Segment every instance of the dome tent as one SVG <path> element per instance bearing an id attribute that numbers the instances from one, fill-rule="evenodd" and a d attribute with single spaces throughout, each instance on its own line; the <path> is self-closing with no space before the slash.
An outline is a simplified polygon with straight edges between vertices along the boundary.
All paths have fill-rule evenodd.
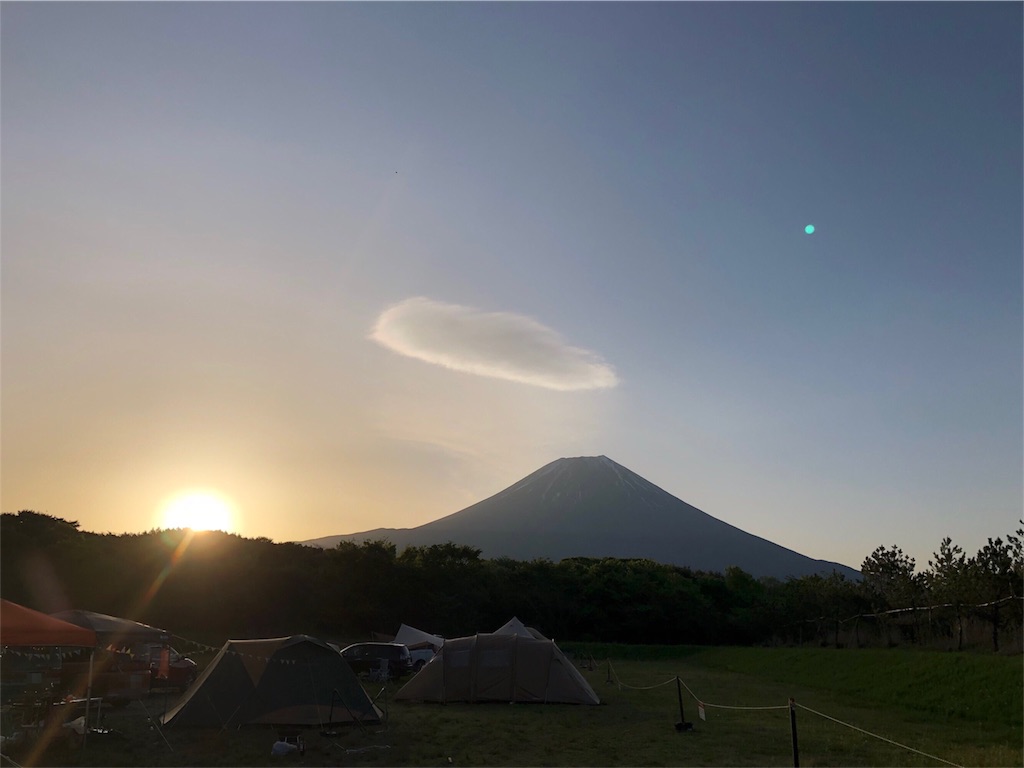
<path id="1" fill-rule="evenodd" d="M 548 703 L 599 704 L 600 700 L 584 677 L 565 656 L 552 640 L 536 636 L 523 626 L 523 632 L 509 631 L 506 624 L 505 631 L 446 640 L 436 656 L 395 695 L 396 700 L 441 702 L 483 702 L 487 701 Z"/>
<path id="2" fill-rule="evenodd" d="M 325 726 L 350 722 L 378 723 L 381 715 L 340 653 L 322 641 L 306 635 L 295 635 L 290 637 L 250 640 L 228 640 L 203 673 L 162 720 L 165 726 L 227 727 L 249 724 L 269 724 L 277 726 Z"/>

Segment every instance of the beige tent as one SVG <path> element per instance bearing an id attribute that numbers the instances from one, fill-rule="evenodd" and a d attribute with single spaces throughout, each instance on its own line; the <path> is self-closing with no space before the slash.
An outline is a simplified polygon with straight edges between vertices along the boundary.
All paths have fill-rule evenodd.
<path id="1" fill-rule="evenodd" d="M 513 616 L 508 622 L 499 629 L 495 630 L 494 634 L 509 635 L 517 635 L 544 640 L 548 639 L 536 629 L 525 625 L 517 617 Z"/>
<path id="2" fill-rule="evenodd" d="M 600 703 L 598 697 L 582 675 L 551 640 L 538 639 L 528 634 L 499 634 L 495 633 L 448 639 L 435 657 L 396 694 L 395 700 L 442 702 L 481 702 L 485 701 L 596 704 Z"/>
<path id="3" fill-rule="evenodd" d="M 403 644 L 411 649 L 416 648 L 430 647 L 436 651 L 445 643 L 443 638 L 409 626 L 402 623 L 397 634 L 394 636 L 394 642 Z"/>

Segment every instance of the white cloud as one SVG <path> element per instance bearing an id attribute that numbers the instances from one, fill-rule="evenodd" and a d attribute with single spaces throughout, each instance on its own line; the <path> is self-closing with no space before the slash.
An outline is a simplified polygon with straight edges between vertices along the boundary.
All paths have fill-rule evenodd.
<path id="1" fill-rule="evenodd" d="M 379 316 L 371 334 L 373 340 L 397 353 L 462 372 L 508 380 L 558 390 L 580 390 L 615 387 L 618 382 L 614 369 L 593 352 L 568 345 L 556 332 L 528 317 L 506 312 L 483 312 L 473 308 L 439 302 L 422 297 L 413 297 L 390 307 Z"/>

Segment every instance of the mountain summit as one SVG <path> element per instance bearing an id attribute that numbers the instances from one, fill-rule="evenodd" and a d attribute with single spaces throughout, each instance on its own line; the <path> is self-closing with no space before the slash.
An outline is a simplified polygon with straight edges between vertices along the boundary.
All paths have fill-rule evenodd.
<path id="1" fill-rule="evenodd" d="M 605 456 L 556 459 L 501 492 L 451 515 L 411 529 L 381 529 L 304 541 L 309 545 L 332 547 L 344 540 L 357 542 L 386 538 L 400 548 L 451 542 L 478 547 L 486 558 L 505 556 L 520 560 L 546 558 L 556 561 L 571 556 L 644 558 L 699 570 L 723 572 L 728 566 L 737 566 L 755 576 L 793 577 L 837 571 L 851 578 L 859 578 L 858 572 L 841 564 L 813 559 L 723 522 L 681 500 Z"/>

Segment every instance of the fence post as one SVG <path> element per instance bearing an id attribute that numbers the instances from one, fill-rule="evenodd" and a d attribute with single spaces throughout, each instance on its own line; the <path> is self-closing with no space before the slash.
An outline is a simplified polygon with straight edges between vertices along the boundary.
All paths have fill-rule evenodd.
<path id="1" fill-rule="evenodd" d="M 685 721 L 685 716 L 684 716 L 681 680 L 677 674 L 676 678 L 677 688 L 677 693 L 680 712 L 680 722 L 676 724 L 676 730 L 680 732 L 693 730 L 693 724 Z"/>
<path id="2" fill-rule="evenodd" d="M 793 762 L 794 768 L 799 768 L 799 756 L 797 730 L 796 717 L 796 711 L 795 700 L 791 697 L 789 701 L 790 714 L 790 718 L 792 738 Z"/>

